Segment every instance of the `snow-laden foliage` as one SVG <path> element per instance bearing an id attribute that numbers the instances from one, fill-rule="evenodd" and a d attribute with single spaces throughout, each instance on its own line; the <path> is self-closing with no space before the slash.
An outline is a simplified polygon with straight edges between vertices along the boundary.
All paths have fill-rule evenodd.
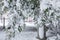
<path id="1" fill-rule="evenodd" d="M 17 32 L 21 32 L 24 27 L 24 22 L 23 18 L 24 20 L 24 15 L 22 13 L 21 5 L 22 7 L 21 2 L 20 0 L 3 0 L 0 4 L 1 4 L 0 8 L 1 6 L 1 13 L 0 14 L 2 15 L 7 14 L 8 20 L 9 18 L 8 22 L 9 22 L 7 26 L 5 28 L 7 33 L 7 37 L 6 40 L 11 40 L 11 37 L 14 37 Z M 21 20 L 22 20 L 22 21 L 21 22 Z"/>
<path id="2" fill-rule="evenodd" d="M 0 4 L 1 4 L 0 8 L 2 9 L 0 9 L 1 13 L 0 12 L 1 16 L 5 14 L 7 14 L 8 20 L 9 18 L 8 22 L 9 22 L 7 26 L 4 28 L 6 28 L 7 36 L 6 40 L 11 40 L 11 37 L 14 37 L 16 33 L 20 31 L 21 33 L 21 29 L 22 31 L 25 25 L 24 22 L 25 18 L 33 17 L 32 18 L 35 20 L 37 20 L 38 15 L 37 17 L 38 10 L 39 2 L 38 0 L 1 0 Z M 34 15 L 36 18 L 34 19 Z"/>
<path id="3" fill-rule="evenodd" d="M 60 35 L 60 31 L 59 33 L 60 29 L 60 25 L 59 27 L 60 23 L 60 1 L 58 0 L 41 0 L 40 5 L 40 9 L 41 9 L 40 13 L 42 14 L 41 17 L 42 15 L 41 20 L 43 23 L 41 24 L 46 25 L 43 27 L 47 26 L 45 27 L 49 29 L 45 29 L 46 31 L 46 35 L 47 39 L 50 40 L 52 38 L 48 39 L 50 37 L 54 37 L 55 36 L 57 37 L 53 40 L 60 40 L 58 35 Z"/>
<path id="4" fill-rule="evenodd" d="M 7 14 L 9 20 L 7 21 L 9 22 L 7 26 L 6 25 L 6 29 L 7 35 L 8 35 L 6 40 L 8 40 L 12 37 L 14 37 L 16 33 L 20 31 L 20 33 L 22 29 L 23 30 L 25 25 L 24 22 L 25 18 L 27 18 L 32 17 L 33 19 L 34 20 L 35 20 L 36 25 L 37 23 L 37 27 L 40 33 L 41 31 L 42 33 L 43 34 L 44 33 L 43 37 L 44 35 L 45 39 L 47 36 L 47 40 L 53 40 L 50 38 L 54 38 L 56 40 L 60 40 L 59 38 L 60 34 L 60 0 L 0 0 L 0 15 L 2 18 L 2 15 Z M 42 32 L 40 29 L 42 26 L 42 30 L 45 30 L 43 31 Z M 41 35 L 40 37 L 42 38 Z"/>

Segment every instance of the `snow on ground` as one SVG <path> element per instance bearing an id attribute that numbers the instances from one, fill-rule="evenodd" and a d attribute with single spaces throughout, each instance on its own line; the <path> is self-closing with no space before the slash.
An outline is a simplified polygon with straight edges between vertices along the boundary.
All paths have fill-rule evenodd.
<path id="1" fill-rule="evenodd" d="M 19 35 L 16 35 L 14 39 L 11 40 L 39 40 L 35 37 L 37 37 L 37 30 L 36 32 L 35 28 L 31 27 L 27 27 L 20 33 L 17 34 Z"/>
<path id="2" fill-rule="evenodd" d="M 13 39 L 11 40 L 39 40 L 37 39 L 36 38 L 36 32 L 21 32 L 20 34 L 16 35 L 17 36 Z"/>
<path id="3" fill-rule="evenodd" d="M 33 23 L 35 22 L 25 22 L 25 25 L 29 27 L 35 27 L 37 26 Z"/>
<path id="4" fill-rule="evenodd" d="M 26 29 L 23 31 L 19 33 L 16 33 L 15 37 L 14 38 L 12 38 L 12 40 L 39 40 L 36 38 L 37 37 L 37 32 L 36 31 L 34 31 L 34 29 L 31 30 L 31 28 L 28 28 L 26 27 Z M 0 40 L 5 40 L 6 37 L 6 33 L 4 31 L 0 31 Z M 31 30 L 31 31 L 30 30 Z"/>
<path id="5" fill-rule="evenodd" d="M 5 40 L 6 34 L 4 31 L 0 31 L 0 40 Z"/>
<path id="6" fill-rule="evenodd" d="M 48 37 L 48 39 L 46 40 L 56 40 L 56 36 L 52 36 L 54 37 Z"/>

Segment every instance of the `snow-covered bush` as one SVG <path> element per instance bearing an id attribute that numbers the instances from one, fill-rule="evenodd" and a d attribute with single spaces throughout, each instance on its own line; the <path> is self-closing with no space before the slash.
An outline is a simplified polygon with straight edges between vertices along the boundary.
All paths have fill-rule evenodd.
<path id="1" fill-rule="evenodd" d="M 8 20 L 9 18 L 8 22 L 9 22 L 7 26 L 4 28 L 7 30 L 5 30 L 7 34 L 7 39 L 5 40 L 10 40 L 11 37 L 14 37 L 17 32 L 21 32 L 25 25 L 24 22 L 24 18 L 25 18 L 22 12 L 23 12 L 21 7 L 22 7 L 21 1 L 19 0 L 2 0 L 4 1 L 0 2 L 1 6 L 0 5 L 1 10 L 0 8 L 1 13 L 0 14 L 2 15 L 7 14 Z M 22 20 L 22 21 L 21 22 L 21 20 Z"/>
<path id="2" fill-rule="evenodd" d="M 40 9 L 42 10 L 40 11 L 42 15 L 41 14 L 42 18 L 43 19 L 41 19 L 43 23 L 41 24 L 46 25 L 43 27 L 47 26 L 45 27 L 49 29 L 47 29 L 43 28 L 47 31 L 45 31 L 46 35 L 45 35 L 47 38 L 48 39 L 46 40 L 50 40 L 51 39 L 52 40 L 51 38 L 49 39 L 48 38 L 51 37 L 56 36 L 56 39 L 53 40 L 58 40 L 59 40 L 58 34 L 59 35 L 60 35 L 60 31 L 59 33 L 60 28 L 59 25 L 60 25 L 59 20 L 60 22 L 60 8 L 59 4 L 60 6 L 60 1 L 58 0 L 41 0 Z"/>

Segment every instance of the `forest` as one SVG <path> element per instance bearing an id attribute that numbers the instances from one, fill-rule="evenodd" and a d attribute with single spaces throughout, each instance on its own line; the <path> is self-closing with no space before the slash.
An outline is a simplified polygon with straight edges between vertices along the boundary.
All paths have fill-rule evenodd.
<path id="1" fill-rule="evenodd" d="M 60 40 L 60 0 L 0 0 L 0 40 Z M 35 28 L 36 32 L 33 31 L 33 32 L 30 31 L 26 32 L 24 31 L 28 29 L 29 30 L 29 29 L 32 30 L 30 29 L 34 30 Z M 24 36 L 25 34 L 25 38 Z M 26 26 L 27 25 L 29 26 Z"/>

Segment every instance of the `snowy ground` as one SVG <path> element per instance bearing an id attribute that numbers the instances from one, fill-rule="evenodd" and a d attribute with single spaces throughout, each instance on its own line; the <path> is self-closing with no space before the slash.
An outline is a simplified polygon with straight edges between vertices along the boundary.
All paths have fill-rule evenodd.
<path id="1" fill-rule="evenodd" d="M 37 33 L 35 29 L 27 27 L 25 30 L 20 33 L 16 34 L 17 35 L 13 38 L 11 39 L 14 40 L 39 40 L 35 37 L 37 37 Z M 6 34 L 4 31 L 0 31 L 0 40 L 5 40 Z"/>
<path id="2" fill-rule="evenodd" d="M 36 38 L 36 32 L 22 32 L 18 35 L 15 35 L 17 36 L 13 39 L 18 40 L 39 40 L 37 39 Z"/>
<path id="3" fill-rule="evenodd" d="M 25 22 L 25 25 L 29 27 L 35 27 L 37 26 L 33 23 L 35 22 Z"/>
<path id="4" fill-rule="evenodd" d="M 0 40 L 5 40 L 6 33 L 4 31 L 0 31 Z"/>

